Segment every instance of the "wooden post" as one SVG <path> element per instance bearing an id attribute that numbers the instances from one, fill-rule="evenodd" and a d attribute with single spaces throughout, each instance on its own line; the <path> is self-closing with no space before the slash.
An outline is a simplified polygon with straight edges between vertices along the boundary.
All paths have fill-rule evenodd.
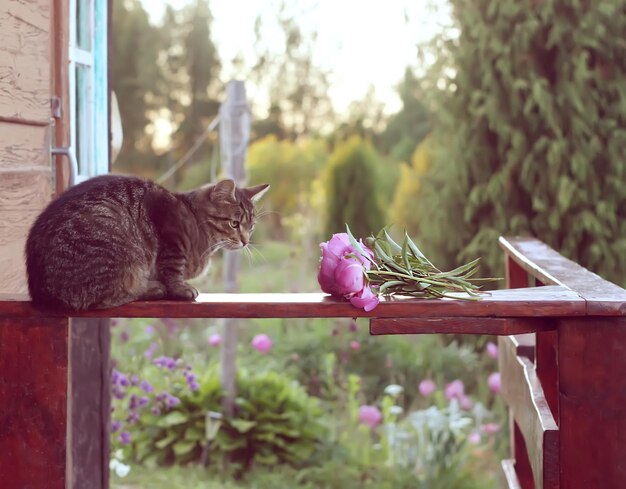
<path id="1" fill-rule="evenodd" d="M 626 464 L 623 459 L 626 449 L 626 317 L 615 318 L 589 317 L 564 319 L 559 322 L 558 337 L 558 355 L 560 455 L 561 478 L 560 487 L 564 489 L 611 489 L 626 488 Z"/>
<path id="2" fill-rule="evenodd" d="M 225 177 L 233 179 L 239 187 L 246 184 L 245 161 L 250 129 L 250 122 L 249 111 L 247 106 L 245 86 L 243 82 L 233 80 L 228 83 L 226 89 L 226 99 L 220 110 L 220 146 Z M 236 356 L 238 323 L 236 319 L 229 318 L 224 320 L 221 354 L 221 384 L 226 394 L 224 400 L 223 408 L 226 415 L 232 415 L 236 393 Z M 238 277 L 240 265 L 240 256 L 238 252 L 224 252 L 224 270 L 225 292 L 230 293 L 235 293 L 239 291 Z"/>
<path id="3" fill-rule="evenodd" d="M 69 318 L 28 318 L 0 318 L 0 430 L 0 484 L 3 489 L 24 489 L 29 488 L 66 489 L 71 467 L 70 453 L 67 447 L 72 435 L 68 420 L 68 381 L 69 365 L 68 346 Z"/>

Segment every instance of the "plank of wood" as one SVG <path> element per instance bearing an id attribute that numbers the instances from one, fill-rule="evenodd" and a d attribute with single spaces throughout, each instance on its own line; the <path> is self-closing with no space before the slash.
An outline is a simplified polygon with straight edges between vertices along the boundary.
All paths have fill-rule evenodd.
<path id="1" fill-rule="evenodd" d="M 418 334 L 462 334 L 511 335 L 541 331 L 547 331 L 556 327 L 554 322 L 540 318 L 489 318 L 442 317 L 438 318 L 372 318 L 370 322 L 370 335 Z"/>
<path id="2" fill-rule="evenodd" d="M 531 333 L 527 334 L 512 335 L 508 338 L 514 346 L 517 356 L 523 356 L 527 358 L 532 362 L 535 360 L 535 353 L 536 335 Z"/>
<path id="3" fill-rule="evenodd" d="M 2 487 L 8 489 L 37 488 L 66 489 L 66 438 L 68 355 L 68 322 L 67 318 L 47 319 L 38 318 L 24 319 L 0 319 L 0 400 L 2 407 L 0 415 L 0 478 Z"/>
<path id="4" fill-rule="evenodd" d="M 3 0 L 0 4 L 0 73 L 0 119 L 19 120 L 37 123 L 48 124 L 50 117 L 50 88 L 51 84 L 50 47 L 51 2 L 42 0 Z"/>
<path id="5" fill-rule="evenodd" d="M 563 285 L 574 291 L 587 302 L 587 310 L 590 315 L 626 316 L 626 290 L 604 279 L 574 262 L 562 256 L 557 252 L 537 239 L 520 237 L 512 238 L 500 237 L 499 244 L 514 261 L 530 274 L 546 284 Z"/>
<path id="6" fill-rule="evenodd" d="M 49 151 L 50 153 L 50 128 L 46 126 L 35 126 L 24 124 L 9 123 L 0 121 L 0 172 L 12 170 L 17 170 L 24 171 L 29 169 L 33 169 L 39 171 L 43 170 L 49 172 L 50 168 Z M 3 175 L 0 178 L 4 179 L 7 176 Z"/>
<path id="7" fill-rule="evenodd" d="M 546 399 L 541 385 L 532 362 L 528 358 L 516 356 L 516 347 L 507 337 L 499 337 L 499 363 L 501 375 L 502 395 L 509 407 L 511 414 L 524 438 L 526 449 L 532 470 L 536 488 L 551 489 L 559 489 L 559 430 Z"/>
<path id="8" fill-rule="evenodd" d="M 559 320 L 558 347 L 560 434 L 561 487 L 569 489 L 614 488 L 626 488 L 626 464 L 623 457 L 626 452 L 626 318 L 595 318 L 591 320 L 578 320 L 574 318 Z"/>
<path id="9" fill-rule="evenodd" d="M 70 489 L 103 489 L 108 488 L 110 441 L 111 385 L 110 342 L 110 320 L 102 318 L 80 318 L 71 320 L 70 329 L 71 347 L 70 351 L 71 411 L 71 469 L 67 475 L 71 475 Z"/>
<path id="10" fill-rule="evenodd" d="M 21 171 L 0 171 L 0 290 L 4 293 L 23 293 L 27 292 L 25 268 L 24 249 L 27 235 L 32 223 L 51 198 L 51 185 L 49 168 L 43 167 L 37 167 L 34 169 Z"/>
<path id="11" fill-rule="evenodd" d="M 522 489 L 515 470 L 515 460 L 510 459 L 506 459 L 501 461 L 501 469 L 502 471 L 506 489 Z"/>
<path id="12" fill-rule="evenodd" d="M 113 309 L 68 314 L 74 317 L 161 317 L 184 318 L 295 318 L 318 317 L 512 317 L 575 316 L 584 314 L 584 301 L 571 291 L 559 286 L 494 291 L 481 300 L 439 299 L 391 298 L 383 300 L 373 311 L 367 312 L 352 306 L 348 301 L 318 293 L 231 294 L 200 294 L 195 302 L 167 301 L 138 301 Z M 12 294 L 0 294 L 0 317 L 65 316 L 69 313 L 37 310 L 25 296 Z"/>

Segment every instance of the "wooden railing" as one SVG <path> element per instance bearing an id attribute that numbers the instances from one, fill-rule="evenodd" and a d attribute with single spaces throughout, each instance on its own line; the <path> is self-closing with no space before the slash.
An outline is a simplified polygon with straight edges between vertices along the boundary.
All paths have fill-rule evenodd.
<path id="1" fill-rule="evenodd" d="M 626 291 L 606 281 L 566 259 L 539 241 L 528 239 L 500 239 L 506 255 L 508 289 L 495 291 L 480 301 L 395 299 L 386 300 L 368 314 L 341 300 L 317 294 L 201 294 L 196 302 L 137 302 L 115 309 L 77 314 L 72 316 L 38 311 L 24 297 L 0 297 L 0 487 L 8 489 L 106 488 L 108 484 L 109 363 L 109 330 L 107 317 L 253 318 L 369 317 L 372 335 L 444 333 L 499 335 L 502 394 L 510 408 L 513 457 L 502 464 L 506 487 L 525 489 L 625 489 L 626 481 Z"/>

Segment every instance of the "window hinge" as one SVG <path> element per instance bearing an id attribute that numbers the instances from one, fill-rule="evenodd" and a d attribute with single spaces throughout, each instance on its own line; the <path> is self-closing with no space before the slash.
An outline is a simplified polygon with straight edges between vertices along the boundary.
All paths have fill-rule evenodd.
<path id="1" fill-rule="evenodd" d="M 61 119 L 62 115 L 62 109 L 61 98 L 57 96 L 53 96 L 51 99 L 51 105 L 52 117 L 56 119 Z"/>

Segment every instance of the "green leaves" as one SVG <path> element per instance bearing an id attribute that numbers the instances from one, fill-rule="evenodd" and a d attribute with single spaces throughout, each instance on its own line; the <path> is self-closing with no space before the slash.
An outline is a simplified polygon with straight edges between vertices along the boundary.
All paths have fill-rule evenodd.
<path id="1" fill-rule="evenodd" d="M 393 240 L 385 228 L 375 238 L 371 238 L 368 243 L 373 244 L 375 259 L 377 266 L 365 272 L 370 285 L 378 287 L 378 294 L 389 295 L 397 294 L 423 298 L 436 298 L 449 297 L 469 299 L 479 299 L 479 283 L 499 279 L 480 279 L 472 278 L 477 274 L 480 259 L 476 259 L 447 272 L 440 271 L 428 260 L 411 239 L 405 231 L 401 246 Z M 358 244 L 347 228 L 351 242 Z"/>

